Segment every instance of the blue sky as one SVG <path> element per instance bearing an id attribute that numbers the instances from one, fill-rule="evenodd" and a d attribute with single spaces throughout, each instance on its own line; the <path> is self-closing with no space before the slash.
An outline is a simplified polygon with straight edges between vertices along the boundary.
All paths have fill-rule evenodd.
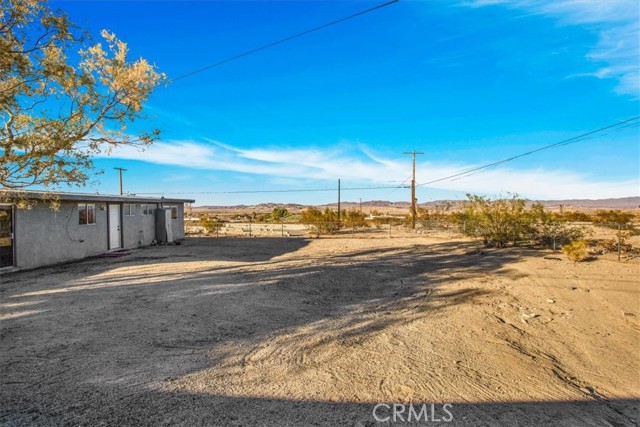
<path id="1" fill-rule="evenodd" d="M 425 182 L 568 138 L 640 114 L 640 7 L 636 1 L 539 0 L 405 1 L 161 87 L 146 104 L 149 119 L 133 126 L 161 128 L 162 139 L 143 152 L 127 147 L 95 162 L 104 172 L 87 191 L 117 192 L 116 166 L 125 167 L 125 190 L 135 193 L 157 192 L 195 198 L 198 204 L 241 204 L 265 202 L 323 203 L 335 200 L 334 193 L 196 194 L 210 192 L 321 188 L 334 187 L 339 177 L 344 188 L 401 184 L 411 173 L 410 157 L 403 151 L 424 151 L 417 161 L 417 183 Z M 60 1 L 51 3 L 67 12 L 73 20 L 97 36 L 104 27 L 128 43 L 133 58 L 144 56 L 170 78 L 380 3 L 364 1 L 209 1 L 187 2 L 149 1 Z M 540 199 L 622 197 L 640 195 L 640 132 L 637 126 L 553 150 L 538 153 L 463 179 L 445 181 L 417 189 L 418 202 L 447 198 L 463 198 L 466 192 L 489 194 L 509 192 Z M 409 200 L 408 189 L 344 191 L 343 200 Z"/>

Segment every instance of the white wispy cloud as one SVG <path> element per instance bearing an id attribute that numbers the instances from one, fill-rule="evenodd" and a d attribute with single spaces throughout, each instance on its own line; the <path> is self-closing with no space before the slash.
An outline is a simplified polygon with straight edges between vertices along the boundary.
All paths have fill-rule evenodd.
<path id="1" fill-rule="evenodd" d="M 407 159 L 389 159 L 374 153 L 363 145 L 359 146 L 357 152 L 336 148 L 325 150 L 309 150 L 270 148 L 250 149 L 239 148 L 218 142 L 204 143 L 187 140 L 155 143 L 143 151 L 131 146 L 123 146 L 114 151 L 109 157 L 204 170 L 223 171 L 261 175 L 280 180 L 285 184 L 287 179 L 334 180 L 338 178 L 352 182 L 391 185 L 390 182 L 400 182 L 406 179 L 409 172 Z M 639 195 L 640 183 L 638 179 L 612 181 L 593 179 L 588 176 L 572 172 L 554 171 L 542 169 L 512 169 L 504 168 L 491 169 L 474 174 L 472 178 L 442 181 L 429 187 L 446 190 L 490 194 L 505 192 L 517 193 L 530 198 L 560 199 L 565 198 L 603 198 Z M 458 173 L 478 165 L 470 164 L 449 164 L 442 162 L 419 162 L 417 166 L 417 182 L 422 183 Z"/>
<path id="2" fill-rule="evenodd" d="M 579 25 L 598 35 L 598 41 L 586 57 L 599 67 L 594 71 L 584 72 L 577 70 L 574 76 L 590 76 L 602 79 L 616 79 L 618 83 L 615 89 L 615 93 L 631 95 L 640 99 L 640 2 L 634 0 L 477 0 L 460 3 L 466 6 L 479 7 L 500 5 L 509 8 L 522 10 L 528 13 L 550 17 L 563 25 Z"/>

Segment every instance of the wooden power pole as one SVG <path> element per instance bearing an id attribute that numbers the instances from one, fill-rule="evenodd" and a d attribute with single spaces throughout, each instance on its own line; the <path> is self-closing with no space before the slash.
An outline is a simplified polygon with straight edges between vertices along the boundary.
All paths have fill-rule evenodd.
<path id="1" fill-rule="evenodd" d="M 122 172 L 125 171 L 126 171 L 126 169 L 119 167 L 115 167 L 114 169 L 119 171 L 119 185 L 120 195 L 123 195 L 123 187 Z"/>
<path id="2" fill-rule="evenodd" d="M 338 188 L 337 186 L 338 192 L 337 215 L 338 224 L 338 228 L 340 228 L 341 214 L 341 183 L 339 178 L 338 181 Z"/>
<path id="3" fill-rule="evenodd" d="M 412 170 L 411 193 L 411 209 L 412 225 L 412 229 L 415 229 L 416 215 L 417 217 L 416 208 L 415 185 L 416 184 L 415 177 L 415 158 L 416 154 L 425 154 L 422 152 L 416 152 L 415 150 L 411 152 L 404 152 L 404 154 L 412 154 Z"/>

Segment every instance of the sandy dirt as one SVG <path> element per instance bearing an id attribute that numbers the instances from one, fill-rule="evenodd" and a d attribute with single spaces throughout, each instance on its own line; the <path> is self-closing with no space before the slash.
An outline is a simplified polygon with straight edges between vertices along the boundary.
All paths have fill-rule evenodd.
<path id="1" fill-rule="evenodd" d="M 0 276 L 0 368 L 0 425 L 5 426 L 162 426 L 376 426 L 381 425 L 634 426 L 640 418 L 640 264 L 637 259 L 618 263 L 613 253 L 585 263 L 568 262 L 561 253 L 529 248 L 481 249 L 476 242 L 427 236 L 376 238 L 339 237 L 314 239 L 248 238 L 189 238 L 180 246 L 144 248 L 115 259 L 96 259 Z M 376 403 L 410 404 L 452 404 L 453 422 L 377 422 L 372 412 Z M 391 410 L 383 406 L 378 417 L 391 416 Z"/>

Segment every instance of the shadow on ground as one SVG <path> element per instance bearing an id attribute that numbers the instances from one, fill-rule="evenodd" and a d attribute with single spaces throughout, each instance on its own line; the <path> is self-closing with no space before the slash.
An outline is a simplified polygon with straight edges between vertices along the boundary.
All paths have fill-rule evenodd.
<path id="1" fill-rule="evenodd" d="M 513 277 L 517 273 L 505 266 L 519 259 L 519 251 L 495 251 L 482 255 L 472 255 L 473 243 L 447 242 L 426 245 L 418 243 L 401 247 L 390 245 L 355 252 L 310 254 L 299 253 L 310 241 L 301 239 L 189 239 L 184 246 L 144 249 L 121 259 L 91 260 L 3 277 L 2 306 L 5 313 L 0 331 L 2 379 L 0 422 L 4 425 L 301 425 L 377 425 L 370 414 L 374 405 L 231 397 L 205 394 L 154 391 L 166 378 L 178 377 L 207 368 L 225 358 L 237 345 L 258 345 L 266 339 L 329 319 L 342 319 L 334 339 L 364 339 L 397 323 L 430 315 L 445 307 L 466 304 L 487 296 L 488 291 L 471 287 L 448 289 L 447 283 L 469 277 Z M 534 422 L 520 425 L 603 425 L 603 420 L 612 425 L 629 425 L 630 419 L 616 408 L 637 408 L 636 400 L 545 403 L 459 405 L 454 413 L 457 425 L 511 425 L 525 411 Z"/>
<path id="2" fill-rule="evenodd" d="M 66 407 L 60 406 L 51 411 L 51 405 L 41 406 L 34 404 L 26 411 L 1 413 L 0 420 L 4 426 L 56 426 L 60 425 L 87 426 L 101 425 L 126 426 L 208 426 L 235 426 L 296 427 L 319 426 L 335 427 L 342 426 L 364 427 L 387 426 L 426 426 L 433 425 L 467 427 L 502 426 L 553 427 L 601 427 L 605 426 L 622 427 L 637 426 L 637 417 L 640 399 L 576 401 L 475 403 L 454 403 L 443 408 L 444 402 L 412 402 L 414 412 L 409 419 L 409 404 L 397 407 L 394 419 L 394 402 L 383 403 L 376 408 L 377 403 L 357 403 L 228 397 L 203 394 L 143 392 L 131 395 L 116 389 L 113 393 L 104 388 L 90 390 L 82 389 L 93 398 L 79 400 Z M 624 414 L 635 414 L 634 418 Z"/>

